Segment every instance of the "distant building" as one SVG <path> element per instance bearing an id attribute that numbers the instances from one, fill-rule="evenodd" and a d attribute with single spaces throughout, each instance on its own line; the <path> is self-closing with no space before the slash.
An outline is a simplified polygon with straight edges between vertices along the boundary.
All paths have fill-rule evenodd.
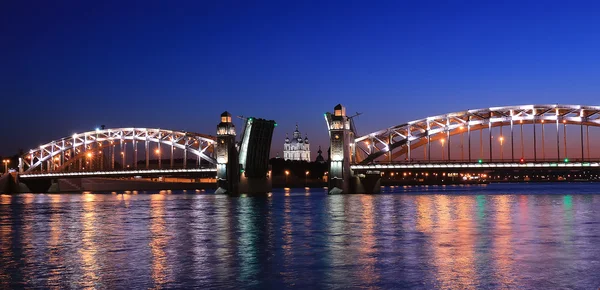
<path id="1" fill-rule="evenodd" d="M 322 151 L 320 145 L 318 150 L 318 152 L 317 150 L 318 155 L 315 160 L 315 162 L 320 163 L 325 163 L 325 161 L 322 155 Z"/>
<path id="2" fill-rule="evenodd" d="M 310 145 L 307 136 L 303 139 L 302 139 L 300 131 L 298 129 L 298 125 L 296 125 L 296 129 L 293 133 L 293 137 L 291 140 L 289 139 L 287 133 L 284 145 L 284 160 L 290 160 L 305 161 L 310 162 Z"/>

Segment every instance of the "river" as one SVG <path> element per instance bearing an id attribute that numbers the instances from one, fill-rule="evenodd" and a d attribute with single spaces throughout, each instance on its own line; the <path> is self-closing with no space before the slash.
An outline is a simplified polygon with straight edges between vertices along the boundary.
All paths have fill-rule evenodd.
<path id="1" fill-rule="evenodd" d="M 600 183 L 564 183 L 560 184 L 497 184 L 470 186 L 386 187 L 379 195 L 327 195 L 325 188 L 277 190 L 269 197 L 228 197 L 193 191 L 114 194 L 25 194 L 0 196 L 0 288 L 85 288 L 112 289 L 123 288 L 280 289 L 293 288 L 350 289 L 354 288 L 465 289 L 530 288 L 547 289 L 598 289 L 600 282 Z"/>

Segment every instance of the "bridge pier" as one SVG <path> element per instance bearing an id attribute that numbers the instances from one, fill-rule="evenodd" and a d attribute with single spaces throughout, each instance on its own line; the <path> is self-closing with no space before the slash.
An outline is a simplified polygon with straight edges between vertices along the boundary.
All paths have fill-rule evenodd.
<path id="1" fill-rule="evenodd" d="M 334 114 L 326 113 L 330 138 L 330 149 L 331 155 L 330 159 L 328 189 L 330 194 L 365 193 L 380 193 L 380 180 L 381 176 L 379 171 L 374 171 L 359 175 L 355 175 L 351 169 L 350 164 L 355 161 L 355 130 L 351 119 L 346 115 L 345 108 L 339 103 L 334 109 Z"/>

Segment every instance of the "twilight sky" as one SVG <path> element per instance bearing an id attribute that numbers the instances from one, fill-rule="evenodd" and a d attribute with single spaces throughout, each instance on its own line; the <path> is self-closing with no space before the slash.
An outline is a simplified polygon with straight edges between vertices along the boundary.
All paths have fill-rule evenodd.
<path id="1" fill-rule="evenodd" d="M 312 142 L 314 159 L 317 145 L 328 146 L 324 113 L 340 102 L 345 105 L 349 114 L 357 111 L 364 113 L 357 121 L 359 135 L 430 115 L 482 107 L 538 103 L 556 103 L 600 105 L 600 4 L 595 1 L 220 1 L 0 1 L 0 94 L 1 100 L 0 155 L 15 154 L 19 148 L 27 149 L 78 132 L 89 131 L 103 124 L 109 127 L 153 127 L 192 131 L 214 135 L 221 111 L 227 110 L 236 115 L 261 117 L 278 121 L 271 153 L 281 152 L 286 132 L 291 134 L 296 123 Z"/>

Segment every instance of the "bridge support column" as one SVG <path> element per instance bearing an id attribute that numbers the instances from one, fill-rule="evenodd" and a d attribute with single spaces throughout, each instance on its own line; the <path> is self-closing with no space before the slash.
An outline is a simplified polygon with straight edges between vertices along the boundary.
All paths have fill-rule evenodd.
<path id="1" fill-rule="evenodd" d="M 235 127 L 232 121 L 231 114 L 225 112 L 221 114 L 221 121 L 217 127 L 217 141 L 215 145 L 215 149 L 217 162 L 217 187 L 216 194 L 237 194 L 238 190 L 237 191 L 239 180 L 239 170 L 237 150 L 235 146 L 235 140 L 236 136 Z"/>
<path id="2" fill-rule="evenodd" d="M 354 161 L 351 154 L 355 139 L 355 135 L 351 125 L 351 119 L 346 116 L 345 108 L 339 103 L 334 109 L 334 114 L 329 113 L 327 118 L 330 137 L 330 147 L 331 155 L 330 159 L 328 189 L 330 194 L 357 193 L 379 193 L 379 187 L 367 185 L 370 184 L 379 184 L 380 172 L 369 172 L 355 176 L 350 167 L 350 163 Z M 377 180 L 372 182 L 375 175 Z"/>

